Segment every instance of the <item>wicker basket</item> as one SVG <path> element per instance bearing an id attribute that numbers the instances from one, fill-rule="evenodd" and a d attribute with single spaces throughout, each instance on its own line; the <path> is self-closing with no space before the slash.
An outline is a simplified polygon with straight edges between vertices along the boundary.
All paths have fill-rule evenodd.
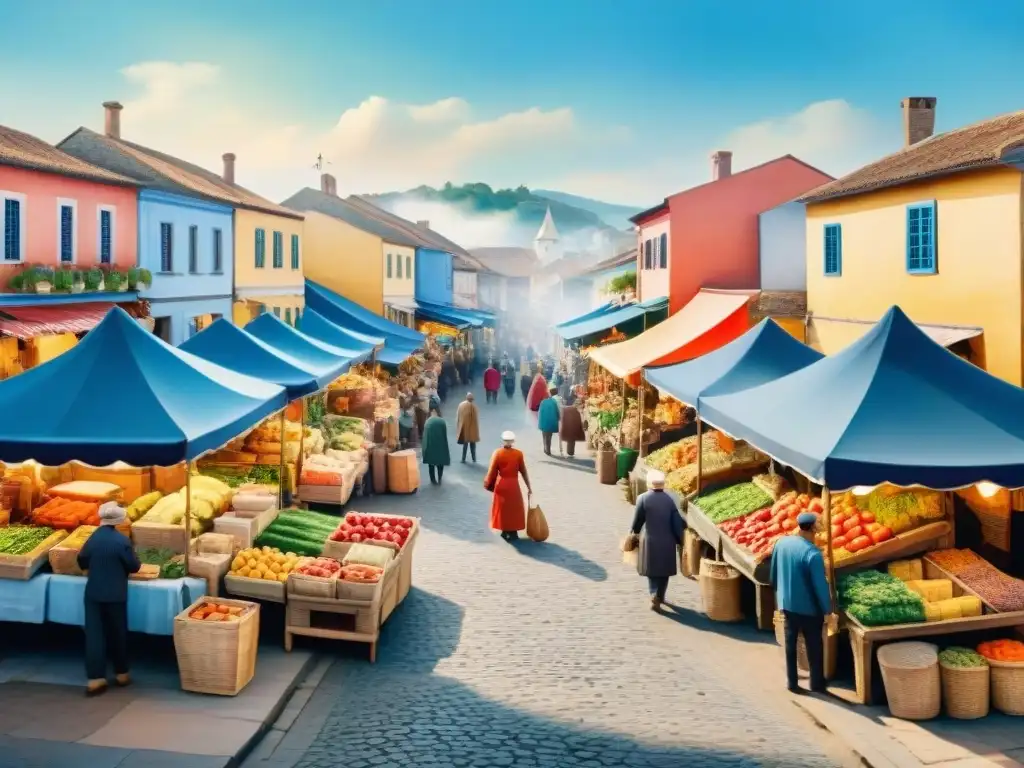
<path id="1" fill-rule="evenodd" d="M 991 683 L 992 705 L 995 709 L 1004 714 L 1018 716 L 1024 715 L 1024 662 L 1006 662 L 989 660 L 991 675 Z"/>
<path id="2" fill-rule="evenodd" d="M 278 581 L 271 581 L 238 576 L 229 574 L 224 577 L 225 591 L 229 594 L 280 603 L 285 603 L 285 583 Z"/>
<path id="3" fill-rule="evenodd" d="M 259 605 L 249 602 L 218 598 L 216 603 L 245 609 L 238 622 L 208 622 L 189 619 L 189 614 L 211 599 L 202 597 L 174 619 L 173 634 L 182 690 L 201 693 L 234 696 L 250 682 L 255 672 L 259 627 Z"/>
<path id="4" fill-rule="evenodd" d="M 724 563 L 705 558 L 701 560 L 698 579 L 706 615 L 713 621 L 732 622 L 742 620 L 743 616 L 741 608 L 741 575 L 732 567 Z"/>
<path id="5" fill-rule="evenodd" d="M 288 592 L 292 594 L 309 597 L 332 598 L 336 596 L 338 578 L 336 572 L 331 578 L 326 578 L 299 573 L 292 571 L 288 576 Z M 299 561 L 299 565 L 313 562 L 314 558 L 304 558 Z"/>
<path id="6" fill-rule="evenodd" d="M 618 481 L 617 473 L 616 452 L 611 449 L 601 449 L 597 451 L 596 458 L 597 476 L 600 484 L 613 485 Z"/>
<path id="7" fill-rule="evenodd" d="M 383 580 L 383 575 L 381 579 L 374 583 L 354 582 L 341 579 L 336 579 L 336 598 L 341 600 L 360 601 L 371 602 L 380 600 L 381 589 Z"/>
<path id="8" fill-rule="evenodd" d="M 951 718 L 965 720 L 977 719 L 988 715 L 990 703 L 990 671 L 988 666 L 966 667 L 956 667 L 940 662 L 942 693 L 946 714 Z"/>
<path id="9" fill-rule="evenodd" d="M 879 649 L 877 655 L 891 715 L 908 720 L 925 720 L 935 718 L 941 710 L 941 686 L 937 647 L 933 644 L 911 641 L 890 644 Z"/>
<path id="10" fill-rule="evenodd" d="M 682 572 L 684 577 L 695 580 L 698 576 L 702 551 L 702 542 L 699 536 L 691 529 L 687 528 L 684 533 L 683 553 L 682 562 Z"/>
<path id="11" fill-rule="evenodd" d="M 835 677 L 838 653 L 838 632 L 830 633 L 828 629 L 828 622 L 825 621 L 822 628 L 823 638 L 824 668 L 823 673 L 827 681 Z M 802 635 L 798 638 L 797 647 L 797 665 L 799 670 L 803 672 L 809 672 L 810 668 L 805 639 Z M 785 649 L 785 617 L 781 611 L 775 611 L 773 621 L 776 640 L 781 648 Z"/>

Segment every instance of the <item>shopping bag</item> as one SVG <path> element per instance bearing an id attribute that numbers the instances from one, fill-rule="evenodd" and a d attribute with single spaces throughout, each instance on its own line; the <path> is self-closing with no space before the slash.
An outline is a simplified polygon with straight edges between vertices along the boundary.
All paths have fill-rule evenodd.
<path id="1" fill-rule="evenodd" d="M 638 568 L 638 556 L 639 550 L 635 547 L 634 549 L 623 552 L 622 560 L 624 564 L 628 565 L 634 568 Z"/>
<path id="2" fill-rule="evenodd" d="M 528 511 L 527 516 L 526 532 L 529 538 L 537 542 L 542 542 L 548 539 L 549 533 L 549 528 L 544 513 L 539 505 L 531 505 Z"/>
<path id="3" fill-rule="evenodd" d="M 634 534 L 630 533 L 624 538 L 621 549 L 625 553 L 627 553 L 636 550 L 638 547 L 638 537 Z"/>

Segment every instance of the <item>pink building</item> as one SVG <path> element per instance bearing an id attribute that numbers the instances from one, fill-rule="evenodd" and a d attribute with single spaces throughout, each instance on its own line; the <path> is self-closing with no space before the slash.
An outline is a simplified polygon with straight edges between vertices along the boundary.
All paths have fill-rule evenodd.
<path id="1" fill-rule="evenodd" d="M 31 264 L 56 268 L 83 269 L 106 264 L 124 269 L 136 266 L 138 197 L 136 182 L 81 161 L 30 135 L 0 125 L 0 243 L 3 249 L 0 261 L 0 292 L 6 292 L 9 279 L 23 265 Z"/>

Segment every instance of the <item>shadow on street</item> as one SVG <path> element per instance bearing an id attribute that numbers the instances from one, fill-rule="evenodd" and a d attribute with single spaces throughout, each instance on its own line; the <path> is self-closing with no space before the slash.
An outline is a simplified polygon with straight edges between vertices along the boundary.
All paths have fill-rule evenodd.
<path id="1" fill-rule="evenodd" d="M 535 560 L 561 568 L 591 581 L 599 582 L 607 580 L 607 573 L 604 567 L 597 563 L 586 558 L 575 551 L 550 541 L 542 542 L 535 542 L 528 539 L 520 538 L 511 545 L 521 554 Z"/>

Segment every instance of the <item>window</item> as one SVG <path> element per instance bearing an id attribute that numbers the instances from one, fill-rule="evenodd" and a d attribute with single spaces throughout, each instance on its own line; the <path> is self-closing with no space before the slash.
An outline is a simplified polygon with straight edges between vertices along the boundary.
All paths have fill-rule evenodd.
<path id="1" fill-rule="evenodd" d="M 299 235 L 293 234 L 291 237 L 291 269 L 295 270 L 300 268 L 299 239 Z"/>
<path id="2" fill-rule="evenodd" d="M 265 264 L 265 230 L 261 228 L 257 228 L 255 231 L 255 268 L 260 269 L 264 268 Z"/>
<path id="3" fill-rule="evenodd" d="M 189 227 L 188 254 L 189 273 L 194 274 L 198 272 L 198 225 L 192 225 Z"/>
<path id="4" fill-rule="evenodd" d="M 75 217 L 76 203 L 72 200 L 57 199 L 58 211 L 58 228 L 59 262 L 63 264 L 75 263 L 77 242 L 75 224 Z"/>
<path id="5" fill-rule="evenodd" d="M 915 274 L 933 274 L 937 272 L 936 255 L 936 210 L 934 201 L 930 203 L 911 205 L 907 207 L 907 272 Z"/>
<path id="6" fill-rule="evenodd" d="M 649 239 L 644 242 L 644 269 L 650 269 L 653 267 L 652 256 L 652 240 Z"/>
<path id="7" fill-rule="evenodd" d="M 396 267 L 397 267 L 396 272 L 396 277 L 401 279 L 403 274 L 402 266 L 403 262 L 401 254 L 397 254 L 396 261 L 397 262 Z"/>
<path id="8" fill-rule="evenodd" d="M 283 234 L 276 230 L 273 234 L 273 260 L 272 264 L 274 269 L 278 269 L 283 268 Z"/>
<path id="9" fill-rule="evenodd" d="M 173 239 L 172 224 L 165 222 L 160 224 L 160 241 L 161 271 L 167 273 L 173 272 Z"/>
<path id="10" fill-rule="evenodd" d="M 392 266 L 393 256 L 389 253 L 387 256 L 387 263 L 386 274 L 387 278 L 392 278 Z"/>
<path id="11" fill-rule="evenodd" d="M 274 308 L 273 306 L 273 313 L 276 317 L 280 318 L 281 312 L 280 307 L 275 306 Z"/>
<path id="12" fill-rule="evenodd" d="M 213 231 L 212 256 L 212 273 L 223 273 L 222 251 L 223 245 L 222 230 L 216 227 Z"/>
<path id="13" fill-rule="evenodd" d="M 3 203 L 3 217 L 0 221 L 0 233 L 2 237 L 4 252 L 4 262 L 17 262 L 22 260 L 24 252 L 24 245 L 25 229 L 24 225 L 25 205 L 23 196 L 0 192 L 0 199 Z"/>
<path id="14" fill-rule="evenodd" d="M 296 308 L 294 313 L 295 321 L 295 325 L 297 328 L 300 324 L 302 313 L 301 309 Z"/>
<path id="15" fill-rule="evenodd" d="M 826 224 L 824 228 L 824 275 L 829 276 L 842 276 L 842 249 L 841 224 Z"/>
<path id="16" fill-rule="evenodd" d="M 115 208 L 101 207 L 98 210 L 98 246 L 99 262 L 102 264 L 111 264 L 113 260 L 114 239 L 114 222 Z"/>
<path id="17" fill-rule="evenodd" d="M 285 314 L 284 319 L 287 324 L 292 325 L 292 312 L 291 308 L 285 308 Z"/>
<path id="18" fill-rule="evenodd" d="M 411 266 L 411 256 L 406 255 L 406 273 L 407 279 L 412 278 L 413 274 Z"/>
<path id="19" fill-rule="evenodd" d="M 196 335 L 199 331 L 199 324 L 197 318 L 194 317 L 189 320 L 188 327 L 188 334 L 186 338 L 190 338 Z"/>
<path id="20" fill-rule="evenodd" d="M 668 256 L 667 237 L 667 233 L 663 233 L 660 237 L 659 254 L 660 252 L 660 261 L 659 266 L 663 269 L 667 268 Z"/>

